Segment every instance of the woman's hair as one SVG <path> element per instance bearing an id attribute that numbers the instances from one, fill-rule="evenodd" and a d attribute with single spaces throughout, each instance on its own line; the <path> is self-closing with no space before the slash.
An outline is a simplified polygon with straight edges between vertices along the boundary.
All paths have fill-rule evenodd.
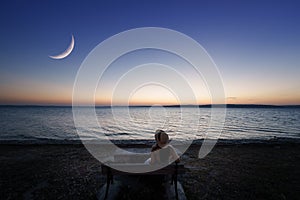
<path id="1" fill-rule="evenodd" d="M 162 144 L 167 144 L 169 140 L 169 136 L 168 135 L 165 131 L 158 129 L 157 131 L 156 129 L 155 135 L 155 139 L 156 141 L 161 143 Z"/>

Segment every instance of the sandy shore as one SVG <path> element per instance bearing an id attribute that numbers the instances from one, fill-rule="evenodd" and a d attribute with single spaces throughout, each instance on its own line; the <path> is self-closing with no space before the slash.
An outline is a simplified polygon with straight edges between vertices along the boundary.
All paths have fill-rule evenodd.
<path id="1" fill-rule="evenodd" d="M 298 199 L 300 195 L 300 147 L 299 143 L 279 143 L 275 144 L 245 144 L 217 145 L 209 155 L 203 159 L 197 159 L 199 145 L 193 145 L 189 149 L 183 156 L 182 161 L 188 169 L 186 174 L 180 176 L 179 179 L 184 189 L 188 199 Z M 97 192 L 105 182 L 105 178 L 101 174 L 100 163 L 88 153 L 86 149 L 81 145 L 7 145 L 1 144 L 0 149 L 0 199 L 96 199 Z M 143 191 L 143 199 L 151 199 L 153 191 L 146 189 Z M 129 194 L 123 199 L 133 199 L 140 194 Z"/>

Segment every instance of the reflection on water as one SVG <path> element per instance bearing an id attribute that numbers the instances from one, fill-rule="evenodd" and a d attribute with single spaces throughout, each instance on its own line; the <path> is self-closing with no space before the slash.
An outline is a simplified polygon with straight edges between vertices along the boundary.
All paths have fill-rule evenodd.
<path id="1" fill-rule="evenodd" d="M 114 108 L 113 112 L 110 108 L 96 108 L 96 112 L 98 123 L 102 126 L 96 126 L 78 127 L 82 132 L 81 138 L 85 139 L 101 138 L 107 136 L 111 139 L 153 139 L 153 132 L 157 129 L 164 129 L 169 133 L 171 138 L 175 138 L 187 140 L 198 139 L 205 137 L 207 129 L 210 125 L 210 108 L 187 108 L 137 107 L 129 108 Z M 7 140 L 46 139 L 71 140 L 75 140 L 79 139 L 76 133 L 73 120 L 72 107 L 6 107 L 4 106 L 0 108 L 0 140 Z M 224 128 L 220 138 L 227 139 L 268 139 L 275 136 L 296 138 L 300 138 L 300 109 L 290 108 L 227 108 L 227 114 Z M 84 116 L 87 125 L 92 116 Z M 212 134 L 207 137 L 213 138 L 219 133 Z M 84 110 L 89 108 L 80 108 Z"/>

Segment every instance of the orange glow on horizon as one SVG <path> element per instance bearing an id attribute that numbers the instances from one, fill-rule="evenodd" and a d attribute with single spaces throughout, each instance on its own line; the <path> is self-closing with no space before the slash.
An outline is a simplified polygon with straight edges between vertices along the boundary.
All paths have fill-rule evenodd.
<path id="1" fill-rule="evenodd" d="M 0 104 L 5 105 L 72 105 L 72 88 L 52 87 L 40 85 L 33 87 L 28 87 L 27 89 L 19 88 L 8 88 L 0 87 Z M 123 106 L 132 105 L 169 105 L 206 104 L 211 104 L 211 99 L 206 96 L 197 97 L 197 102 L 187 99 L 180 101 L 171 93 L 165 90 L 160 90 L 150 91 L 146 89 L 138 91 L 129 98 L 123 98 L 116 96 L 113 101 L 111 96 L 108 94 L 96 95 L 94 102 L 89 102 L 83 93 L 80 104 L 85 105 L 101 105 L 105 106 L 112 105 L 125 105 Z M 285 95 L 280 95 L 275 92 L 258 94 L 244 93 L 240 95 L 227 95 L 226 104 L 251 104 L 286 105 L 300 105 L 300 93 L 290 91 L 283 93 Z"/>
<path id="2" fill-rule="evenodd" d="M 62 99 L 61 98 L 57 99 L 48 99 L 38 98 L 36 99 L 32 98 L 28 99 L 22 98 L 13 99 L 7 98 L 0 98 L 0 104 L 3 105 L 72 105 L 72 98 Z M 259 101 L 253 100 L 249 99 L 251 100 L 240 101 L 236 101 L 228 100 L 225 102 L 228 104 L 254 104 L 275 105 L 300 105 L 300 99 L 284 100 L 277 100 L 267 99 Z M 134 106 L 135 105 L 146 105 L 144 106 L 153 105 L 194 105 L 194 104 L 186 102 L 182 103 L 181 104 L 175 101 L 158 101 L 160 100 L 154 101 L 148 101 L 144 100 L 144 101 L 133 100 L 127 103 L 115 101 L 113 105 L 127 106 L 128 105 Z M 101 100 L 97 100 L 96 102 L 95 100 L 95 105 L 100 106 L 108 106 L 112 105 L 110 101 Z M 79 105 L 94 105 L 94 103 L 89 102 L 85 101 L 81 101 Z M 202 105 L 211 104 L 211 102 L 209 101 L 200 101 L 200 102 L 196 104 Z"/>

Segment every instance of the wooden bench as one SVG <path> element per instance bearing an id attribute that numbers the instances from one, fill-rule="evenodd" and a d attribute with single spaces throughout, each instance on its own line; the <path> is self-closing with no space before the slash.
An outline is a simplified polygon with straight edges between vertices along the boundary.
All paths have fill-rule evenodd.
<path id="1" fill-rule="evenodd" d="M 106 177 L 106 183 L 107 181 L 105 195 L 104 199 L 106 199 L 108 195 L 110 184 L 113 184 L 113 176 L 116 175 L 140 175 L 138 176 L 145 175 L 171 175 L 172 177 L 171 182 L 172 186 L 174 184 L 176 199 L 178 200 L 177 175 L 185 172 L 185 169 L 183 164 L 175 162 L 167 166 L 160 169 L 154 170 L 156 166 L 152 166 L 148 164 L 140 163 L 110 163 L 108 167 L 108 165 L 102 165 L 102 174 L 107 176 Z M 135 172 L 139 172 L 141 173 L 125 172 L 129 170 L 128 169 Z"/>

